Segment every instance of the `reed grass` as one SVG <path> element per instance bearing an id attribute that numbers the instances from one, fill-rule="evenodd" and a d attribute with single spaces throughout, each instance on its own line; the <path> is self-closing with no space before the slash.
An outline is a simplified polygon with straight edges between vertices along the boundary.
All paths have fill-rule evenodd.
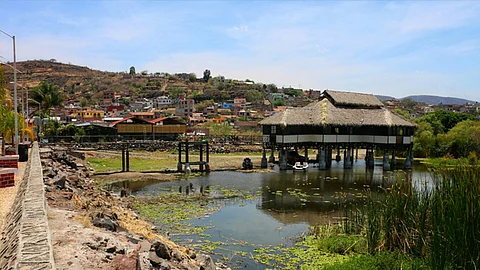
<path id="1" fill-rule="evenodd" d="M 384 251 L 397 252 L 425 260 L 428 260 L 432 269 L 480 269 L 480 167 L 465 164 L 453 168 L 434 171 L 434 182 L 432 190 L 427 190 L 426 187 L 415 189 L 410 181 L 406 179 L 397 180 L 390 188 L 385 189 L 383 194 L 371 194 L 363 207 L 364 211 L 355 211 L 356 215 L 366 215 L 362 217 L 350 218 L 352 222 L 359 222 L 360 224 L 350 227 L 357 228 L 363 226 L 369 253 L 373 255 Z"/>

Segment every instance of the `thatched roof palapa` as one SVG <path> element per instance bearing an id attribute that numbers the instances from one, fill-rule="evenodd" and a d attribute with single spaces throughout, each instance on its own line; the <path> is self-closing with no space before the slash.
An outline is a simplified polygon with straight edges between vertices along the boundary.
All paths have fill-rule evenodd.
<path id="1" fill-rule="evenodd" d="M 325 97 L 330 99 L 332 103 L 336 106 L 356 107 L 369 108 L 379 108 L 383 107 L 383 103 L 379 100 L 374 95 L 370 94 L 357 93 L 349 92 L 337 91 L 329 90 L 325 90 L 322 95 Z"/>
<path id="2" fill-rule="evenodd" d="M 336 126 L 398 126 L 415 127 L 416 124 L 407 119 L 388 110 L 383 105 L 374 95 L 325 90 L 320 101 L 311 103 L 305 107 L 288 109 L 267 118 L 260 122 L 261 125 L 320 125 L 325 126 L 329 125 Z"/>

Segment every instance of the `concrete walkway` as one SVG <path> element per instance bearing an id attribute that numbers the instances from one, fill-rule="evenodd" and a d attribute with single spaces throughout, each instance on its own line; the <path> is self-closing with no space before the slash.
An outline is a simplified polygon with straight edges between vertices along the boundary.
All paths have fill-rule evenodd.
<path id="1" fill-rule="evenodd" d="M 12 206 L 11 210 L 5 218 L 0 246 L 0 270 L 19 269 L 28 269 L 32 270 L 41 269 L 55 269 L 50 232 L 48 225 L 46 200 L 43 179 L 42 167 L 39 152 L 38 143 L 35 143 L 29 156 L 29 161 L 26 167 L 23 180 L 18 187 L 18 191 Z"/>

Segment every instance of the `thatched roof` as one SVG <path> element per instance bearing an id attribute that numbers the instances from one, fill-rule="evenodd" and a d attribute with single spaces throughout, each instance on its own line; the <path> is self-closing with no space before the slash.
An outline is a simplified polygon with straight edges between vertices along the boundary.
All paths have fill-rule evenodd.
<path id="1" fill-rule="evenodd" d="M 323 98 L 322 100 L 310 104 L 301 108 L 288 109 L 267 118 L 260 122 L 261 125 L 320 125 L 324 126 L 328 125 L 337 126 L 401 126 L 414 127 L 416 124 L 390 111 L 383 107 L 377 108 L 338 107 L 333 105 L 329 98 Z"/>
<path id="2" fill-rule="evenodd" d="M 323 91 L 323 96 L 331 100 L 332 103 L 336 106 L 356 107 L 369 108 L 379 108 L 383 107 L 383 103 L 377 98 L 372 94 L 368 94 L 349 92 L 338 91 L 328 90 Z"/>

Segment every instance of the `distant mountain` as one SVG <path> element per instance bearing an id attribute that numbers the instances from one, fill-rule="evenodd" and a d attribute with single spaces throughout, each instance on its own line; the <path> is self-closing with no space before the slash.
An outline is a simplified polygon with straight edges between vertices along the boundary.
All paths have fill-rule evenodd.
<path id="1" fill-rule="evenodd" d="M 395 99 L 395 98 L 391 96 L 379 95 L 374 95 L 381 101 L 383 101 Z"/>
<path id="2" fill-rule="evenodd" d="M 475 101 L 465 99 L 450 97 L 445 97 L 429 95 L 413 95 L 401 98 L 396 98 L 391 96 L 377 95 L 375 96 L 381 101 L 383 101 L 395 99 L 402 100 L 407 98 L 411 99 L 416 102 L 423 102 L 427 104 L 431 104 L 436 105 L 441 103 L 444 104 L 453 104 L 460 105 L 468 103 L 473 104 L 478 103 Z"/>
<path id="3" fill-rule="evenodd" d="M 404 99 L 409 98 L 417 102 L 423 102 L 427 104 L 432 104 L 436 105 L 441 103 L 444 104 L 455 104 L 460 105 L 468 103 L 473 104 L 478 103 L 475 101 L 459 98 L 450 97 L 446 97 L 427 95 L 412 95 L 400 99 Z"/>

